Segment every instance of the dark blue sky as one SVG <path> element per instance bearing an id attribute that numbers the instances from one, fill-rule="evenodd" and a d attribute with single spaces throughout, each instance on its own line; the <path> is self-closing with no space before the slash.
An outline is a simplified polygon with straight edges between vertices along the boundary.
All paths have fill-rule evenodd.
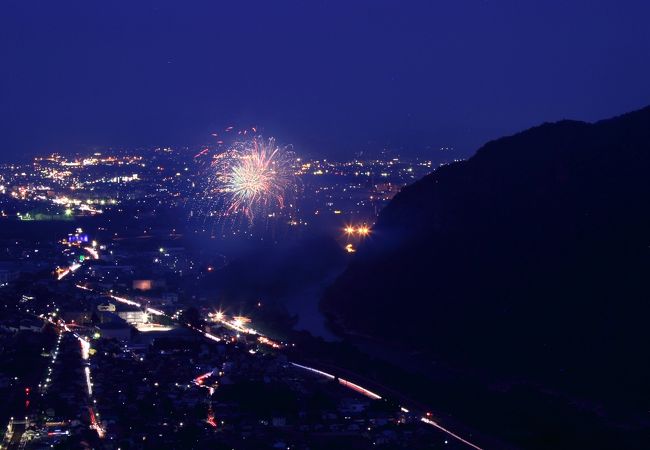
<path id="1" fill-rule="evenodd" d="M 151 1 L 147 0 L 69 1 L 3 0 L 0 4 L 0 161 L 47 151 L 77 150 L 94 146 L 193 145 L 209 142 L 211 132 L 230 124 L 255 125 L 301 152 L 339 157 L 360 150 L 378 150 L 387 145 L 407 153 L 432 156 L 440 146 L 453 146 L 466 156 L 486 140 L 545 121 L 566 118 L 596 120 L 650 104 L 650 2 L 646 0 L 527 0 L 319 1 L 311 0 Z"/>

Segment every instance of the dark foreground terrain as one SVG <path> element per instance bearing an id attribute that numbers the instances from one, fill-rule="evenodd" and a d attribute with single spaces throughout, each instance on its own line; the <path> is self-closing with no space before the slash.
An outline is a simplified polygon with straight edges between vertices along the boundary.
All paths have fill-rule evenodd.
<path id="1" fill-rule="evenodd" d="M 431 380 L 430 392 L 454 392 L 437 398 L 439 406 L 452 410 L 462 421 L 527 449 L 598 448 L 638 449 L 650 447 L 650 360 L 648 356 L 650 299 L 650 107 L 623 116 L 593 124 L 571 121 L 543 125 L 487 144 L 467 161 L 446 166 L 400 192 L 381 214 L 370 238 L 350 266 L 328 291 L 321 306 L 338 332 L 368 348 L 379 348 L 383 343 L 399 341 L 398 350 L 384 357 Z M 440 382 L 440 373 L 459 375 Z M 470 389 L 464 391 L 458 380 L 465 380 Z"/>

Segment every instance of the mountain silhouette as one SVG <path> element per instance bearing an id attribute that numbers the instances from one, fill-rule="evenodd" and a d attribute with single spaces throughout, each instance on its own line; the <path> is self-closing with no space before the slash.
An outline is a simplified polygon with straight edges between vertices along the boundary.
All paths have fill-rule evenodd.
<path id="1" fill-rule="evenodd" d="M 403 349 L 423 353 L 430 359 L 478 373 L 489 373 L 500 379 L 515 378 L 596 406 L 597 413 L 609 426 L 648 430 L 650 360 L 648 356 L 650 304 L 650 107 L 615 118 L 594 123 L 567 121 L 544 124 L 515 135 L 489 142 L 468 160 L 444 166 L 400 192 L 381 213 L 371 234 L 347 269 L 327 291 L 320 305 L 335 330 L 345 336 L 366 336 L 378 342 L 398 342 Z M 616 448 L 642 448 L 637 435 Z M 528 429 L 536 437 L 544 437 L 542 423 Z M 601 440 L 593 448 L 605 448 L 611 443 Z"/>

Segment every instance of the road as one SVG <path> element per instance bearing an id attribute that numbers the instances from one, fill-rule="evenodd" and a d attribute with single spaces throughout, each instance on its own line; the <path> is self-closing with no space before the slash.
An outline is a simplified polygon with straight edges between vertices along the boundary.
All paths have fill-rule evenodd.
<path id="1" fill-rule="evenodd" d="M 258 343 L 268 346 L 277 350 L 281 350 L 285 347 L 284 343 L 275 341 L 249 326 L 245 318 L 237 317 L 230 318 L 221 312 L 208 316 L 212 320 L 238 333 L 256 337 Z M 331 373 L 303 364 L 292 362 L 290 363 L 298 369 L 310 372 L 329 379 L 336 379 L 340 385 L 374 400 L 381 400 L 385 394 L 376 392 L 353 381 L 339 377 Z M 406 406 L 401 406 L 402 412 L 418 416 L 422 423 L 437 429 L 452 438 L 476 450 L 484 450 L 484 449 L 441 424 L 438 420 L 434 420 L 431 413 L 418 406 L 418 412 L 409 410 Z M 167 317 L 176 323 L 190 328 L 210 340 L 218 342 L 221 338 L 198 328 L 188 323 L 181 323 L 175 318 L 162 311 L 144 306 L 140 303 L 123 296 L 119 296 L 110 292 L 105 295 L 118 302 L 141 308 L 149 314 Z M 103 437 L 105 432 L 96 419 L 96 414 L 90 405 L 89 410 L 91 421 L 91 427 L 95 429 L 100 437 Z M 86 365 L 86 373 L 89 397 L 92 397 L 92 385 L 89 366 Z M 80 267 L 71 267 L 59 275 L 59 280 Z M 397 398 L 404 397 L 385 387 L 391 398 Z M 85 248 L 96 260 L 100 255 L 92 248 Z M 87 287 L 76 283 L 77 288 L 85 290 L 92 290 Z M 359 381 L 362 377 L 352 374 L 348 377 Z M 84 343 L 83 338 L 76 336 L 80 339 L 83 350 Z"/>
<path id="2" fill-rule="evenodd" d="M 275 341 L 252 328 L 240 318 L 236 317 L 230 318 L 223 313 L 219 312 L 210 316 L 211 320 L 239 333 L 257 337 L 257 342 L 271 347 L 280 350 L 287 344 Z M 338 382 L 342 386 L 374 400 L 379 400 L 383 398 L 382 394 L 374 391 L 350 380 L 316 368 L 294 362 L 289 362 L 292 366 Z M 441 424 L 439 420 L 435 420 L 431 413 L 423 410 L 419 412 L 409 410 L 404 406 L 400 406 L 402 412 L 417 415 L 422 423 L 435 428 L 450 437 L 476 450 L 485 450 L 485 449 L 463 437 Z M 188 323 L 180 323 L 202 335 L 206 338 L 215 341 L 221 341 L 219 337 L 204 331 Z M 127 298 L 110 294 L 110 297 L 117 301 L 134 306 L 143 307 L 141 304 Z M 159 315 L 163 315 L 179 323 L 179 322 L 163 312 L 149 308 L 144 308 L 147 312 Z M 360 377 L 351 374 L 350 378 L 360 379 Z M 393 398 L 397 396 L 388 394 Z M 80 288 L 88 289 L 80 286 Z"/>

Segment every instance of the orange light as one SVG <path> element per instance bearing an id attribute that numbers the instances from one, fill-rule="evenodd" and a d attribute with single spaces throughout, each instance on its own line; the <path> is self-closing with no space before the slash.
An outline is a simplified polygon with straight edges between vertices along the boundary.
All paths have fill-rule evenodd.
<path id="1" fill-rule="evenodd" d="M 357 231 L 359 235 L 365 236 L 369 234 L 370 233 L 370 229 L 366 226 L 360 226 Z"/>

